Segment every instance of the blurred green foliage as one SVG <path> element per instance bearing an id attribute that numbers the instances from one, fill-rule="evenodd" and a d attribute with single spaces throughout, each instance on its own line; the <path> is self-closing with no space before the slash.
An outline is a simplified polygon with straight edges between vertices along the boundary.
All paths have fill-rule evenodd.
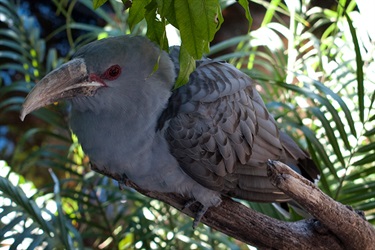
<path id="1" fill-rule="evenodd" d="M 157 37 L 159 42 L 163 32 L 155 33 L 154 27 L 163 29 L 167 23 L 175 24 L 170 16 L 155 18 L 161 4 L 172 1 L 146 1 L 150 3 L 156 2 L 158 7 L 151 5 L 143 12 L 145 18 L 131 13 L 141 1 L 135 1 L 129 11 L 122 2 L 111 0 L 106 3 L 106 11 L 99 6 L 101 1 L 79 0 L 69 1 L 55 1 L 56 13 L 65 17 L 67 23 L 46 37 L 41 37 L 41 30 L 36 26 L 27 26 L 28 18 L 17 11 L 17 1 L 0 0 L 0 127 L 5 128 L 9 145 L 0 149 L 0 247 L 12 249 L 40 247 L 50 249 L 246 249 L 246 245 L 202 225 L 195 231 L 191 230 L 192 220 L 164 203 L 149 199 L 129 189 L 120 192 L 115 181 L 90 171 L 89 162 L 77 140 L 66 125 L 67 108 L 60 104 L 36 111 L 22 124 L 18 118 L 21 105 L 26 94 L 41 77 L 67 60 L 77 48 L 91 41 L 109 36 L 132 33 Z M 370 223 L 375 223 L 375 105 L 375 30 L 364 24 L 375 18 L 364 1 L 340 0 L 334 7 L 327 9 L 311 5 L 310 1 L 253 0 L 267 9 L 258 27 L 246 35 L 231 38 L 211 47 L 210 54 L 235 46 L 235 51 L 222 55 L 218 59 L 227 60 L 241 69 L 258 82 L 257 86 L 269 108 L 282 128 L 290 134 L 303 148 L 307 149 L 322 171 L 319 187 L 326 193 L 338 201 L 364 211 Z M 79 2 L 99 18 L 105 21 L 104 27 L 74 21 L 71 14 Z M 45 43 L 63 31 L 68 38 L 70 50 L 66 58 L 61 58 L 55 48 L 48 48 Z M 252 208 L 279 219 L 286 219 L 270 204 L 248 203 Z M 73 36 L 76 30 L 84 31 L 82 36 Z M 220 1 L 221 6 L 226 6 L 225 1 Z M 154 19 L 159 24 L 150 24 Z"/>

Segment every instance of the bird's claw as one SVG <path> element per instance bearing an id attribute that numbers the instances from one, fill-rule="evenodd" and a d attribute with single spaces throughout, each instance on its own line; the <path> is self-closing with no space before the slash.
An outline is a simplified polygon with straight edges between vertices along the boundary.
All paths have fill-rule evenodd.
<path id="1" fill-rule="evenodd" d="M 191 205 L 195 203 L 199 203 L 199 207 L 198 210 L 195 214 L 194 218 L 193 225 L 192 224 L 193 229 L 196 229 L 200 221 L 205 213 L 208 209 L 208 207 L 203 205 L 196 200 L 194 199 L 190 199 L 184 204 L 183 209 L 183 210 L 190 207 Z"/>
<path id="2" fill-rule="evenodd" d="M 188 208 L 193 204 L 197 202 L 198 202 L 198 201 L 194 199 L 191 199 L 187 201 L 184 205 L 182 209 L 183 210 L 187 209 Z"/>
<path id="3" fill-rule="evenodd" d="M 208 208 L 209 207 L 203 206 L 205 205 L 200 204 L 199 208 L 195 215 L 193 223 L 193 229 L 196 229 L 199 223 L 203 216 L 206 212 Z"/>
<path id="4" fill-rule="evenodd" d="M 126 187 L 125 182 L 123 181 L 118 181 L 118 186 L 119 190 L 123 191 Z"/>
<path id="5" fill-rule="evenodd" d="M 125 174 L 122 174 L 122 176 L 118 181 L 118 187 L 122 192 L 128 185 L 129 187 L 129 180 Z"/>

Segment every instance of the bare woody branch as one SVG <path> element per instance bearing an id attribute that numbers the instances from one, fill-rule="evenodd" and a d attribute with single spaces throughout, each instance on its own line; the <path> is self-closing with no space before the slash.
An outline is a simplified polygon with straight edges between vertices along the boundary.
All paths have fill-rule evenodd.
<path id="1" fill-rule="evenodd" d="M 262 249 L 372 249 L 375 244 L 375 230 L 373 226 L 351 209 L 335 201 L 323 193 L 313 184 L 296 173 L 282 162 L 270 161 L 268 165 L 268 174 L 273 184 L 296 201 L 317 219 L 308 219 L 295 222 L 285 222 L 274 219 L 253 210 L 225 196 L 220 206 L 210 208 L 201 220 L 204 224 L 246 243 Z M 128 180 L 126 185 L 149 197 L 160 200 L 174 207 L 193 218 L 199 206 L 193 205 L 186 209 L 182 209 L 189 199 L 178 194 L 151 192 L 140 188 Z M 106 173 L 101 173 L 117 180 L 121 180 L 120 176 L 110 176 Z M 97 170 L 94 165 L 92 169 Z"/>
<path id="2" fill-rule="evenodd" d="M 375 249 L 375 228 L 357 213 L 350 208 L 334 200 L 325 194 L 313 184 L 293 171 L 286 165 L 280 162 L 270 160 L 268 168 L 268 174 L 273 184 L 301 205 L 308 212 L 322 224 L 328 228 L 333 234 L 337 236 L 344 245 L 346 249 Z"/>

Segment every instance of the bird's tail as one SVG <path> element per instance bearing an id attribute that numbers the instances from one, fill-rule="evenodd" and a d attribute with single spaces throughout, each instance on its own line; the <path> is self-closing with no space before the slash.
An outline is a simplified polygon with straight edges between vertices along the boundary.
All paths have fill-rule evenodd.
<path id="1" fill-rule="evenodd" d="M 320 177 L 320 173 L 319 169 L 312 159 L 310 158 L 309 154 L 300 148 L 298 146 L 285 132 L 280 131 L 280 140 L 287 154 L 288 159 L 286 163 L 291 167 L 297 172 L 307 179 L 313 182 L 317 181 Z"/>

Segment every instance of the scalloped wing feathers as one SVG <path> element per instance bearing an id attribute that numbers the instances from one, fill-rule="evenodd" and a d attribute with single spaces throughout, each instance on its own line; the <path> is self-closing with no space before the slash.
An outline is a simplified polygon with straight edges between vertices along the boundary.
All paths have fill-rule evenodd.
<path id="1" fill-rule="evenodd" d="M 309 158 L 285 133 L 280 138 L 280 132 L 275 121 L 266 108 L 251 79 L 231 65 L 226 63 L 207 60 L 201 62 L 191 76 L 188 84 L 176 90 L 170 100 L 170 118 L 169 125 L 166 131 L 166 135 L 172 153 L 177 159 L 183 170 L 199 183 L 204 186 L 227 195 L 254 201 L 268 202 L 289 200 L 287 196 L 271 185 L 267 176 L 266 163 L 268 159 L 279 160 L 293 166 L 297 171 L 302 172 L 297 168 L 299 158 Z M 313 165 L 308 168 L 317 168 Z M 313 174 L 317 171 L 309 171 Z"/>

